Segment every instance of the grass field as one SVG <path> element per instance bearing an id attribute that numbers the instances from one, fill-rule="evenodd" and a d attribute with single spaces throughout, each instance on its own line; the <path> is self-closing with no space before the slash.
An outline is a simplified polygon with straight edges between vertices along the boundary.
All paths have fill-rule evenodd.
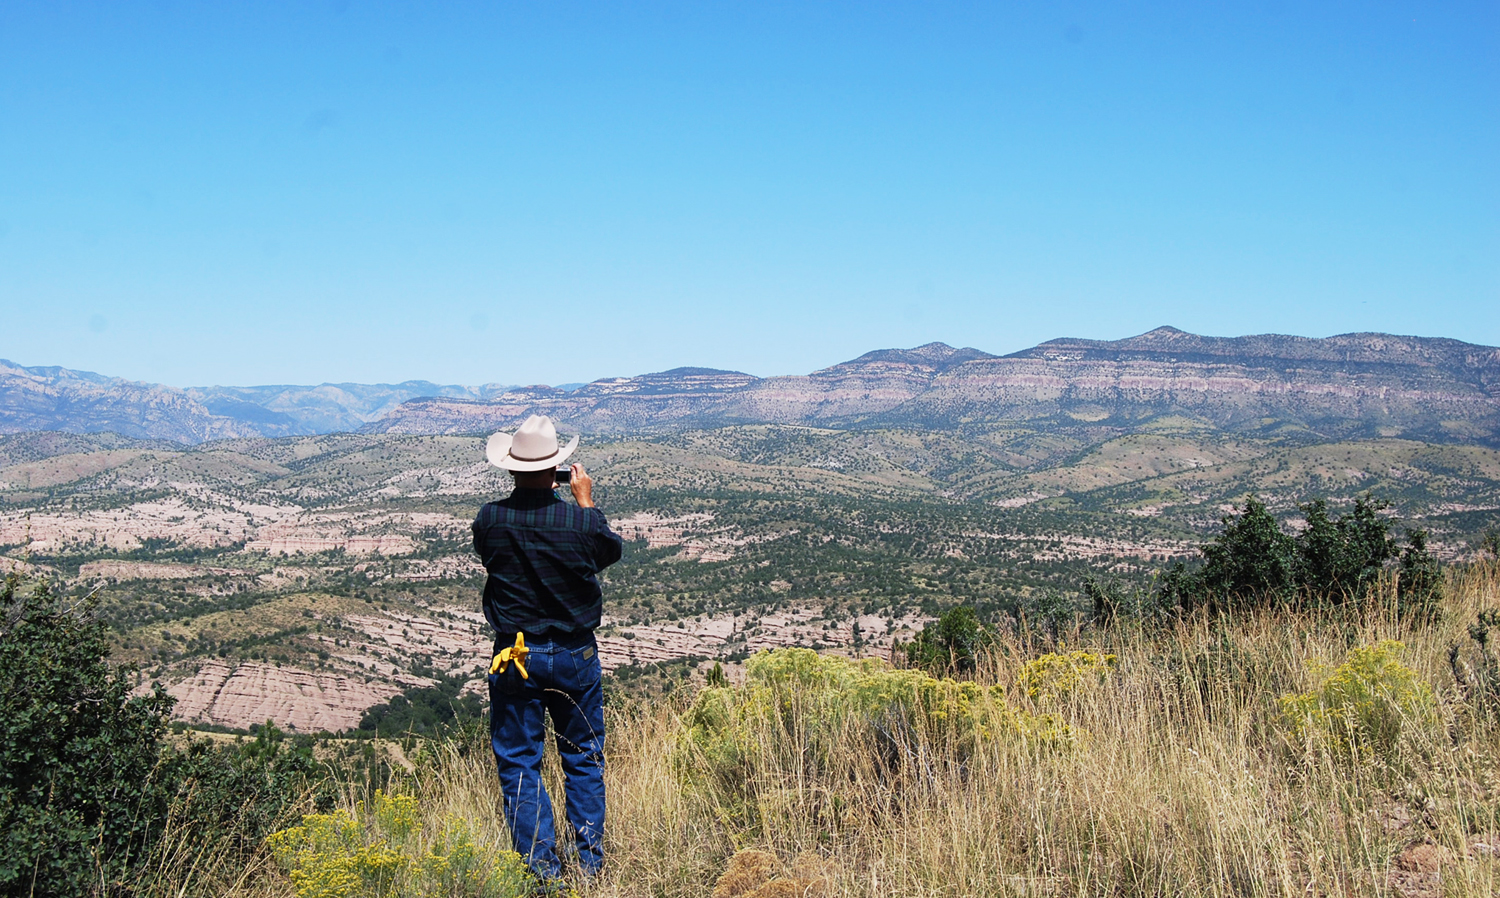
<path id="1" fill-rule="evenodd" d="M 790 678 L 751 667 L 751 681 L 663 704 L 614 707 L 609 713 L 609 868 L 598 881 L 574 884 L 580 896 L 828 895 L 1289 896 L 1297 895 L 1492 896 L 1500 892 L 1500 670 L 1493 655 L 1500 636 L 1479 625 L 1481 611 L 1500 609 L 1500 565 L 1490 562 L 1453 570 L 1440 619 L 1418 624 L 1381 616 L 1339 621 L 1268 614 L 1227 623 L 1202 620 L 1151 633 L 1130 627 L 1072 634 L 1065 645 L 1047 645 L 1020 633 L 1003 638 L 967 686 L 824 659 Z M 394 774 L 388 792 L 409 797 L 409 828 L 397 839 L 368 790 L 346 787 L 341 801 L 366 841 L 413 858 L 450 854 L 459 822 L 483 864 L 501 857 L 506 845 L 492 760 L 476 734 L 426 742 L 410 753 L 414 772 Z M 266 853 L 259 864 L 226 872 L 183 855 L 174 885 L 180 894 L 293 895 L 296 890 Z M 416 874 L 415 860 L 389 882 L 392 894 L 448 894 Z M 915 701 L 882 704 L 873 694 L 911 687 Z"/>

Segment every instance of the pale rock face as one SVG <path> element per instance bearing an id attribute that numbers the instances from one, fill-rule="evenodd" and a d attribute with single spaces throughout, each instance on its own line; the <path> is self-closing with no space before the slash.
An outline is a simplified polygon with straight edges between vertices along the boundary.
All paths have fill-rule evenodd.
<path id="1" fill-rule="evenodd" d="M 79 578 L 87 582 L 102 579 L 119 581 L 136 580 L 164 580 L 195 579 L 205 577 L 252 577 L 252 572 L 238 569 L 167 563 L 123 561 L 111 561 L 86 562 L 79 567 Z"/>
<path id="2" fill-rule="evenodd" d="M 294 555 L 341 550 L 353 555 L 399 556 L 414 553 L 418 544 L 409 534 L 426 530 L 449 536 L 468 532 L 468 522 L 450 515 L 430 513 L 363 513 L 343 511 L 309 513 L 296 506 L 247 503 L 185 484 L 163 484 L 183 494 L 162 500 L 134 503 L 122 508 L 39 512 L 26 509 L 0 514 L 0 545 L 30 546 L 38 552 L 76 551 L 93 547 L 125 552 L 140 548 L 148 538 L 165 539 L 176 545 L 195 548 L 223 548 L 243 542 L 245 550 L 276 555 Z M 172 579 L 165 568 L 148 575 L 136 575 L 143 579 Z M 102 577 L 127 578 L 122 568 L 118 574 L 96 573 Z"/>
<path id="3" fill-rule="evenodd" d="M 140 548 L 146 538 L 164 538 L 182 546 L 200 548 L 223 548 L 245 540 L 255 527 L 257 510 L 238 508 L 233 500 L 223 496 L 215 506 L 206 507 L 174 496 L 168 499 L 135 503 L 126 507 L 72 512 L 52 512 L 36 513 L 26 510 L 0 514 L 0 545 L 27 545 L 44 552 L 74 551 L 95 547 L 118 551 L 129 551 Z"/>
<path id="4" fill-rule="evenodd" d="M 49 565 L 38 564 L 27 559 L 10 556 L 0 556 L 0 576 L 10 575 L 31 576 L 55 573 L 55 569 Z"/>
<path id="5" fill-rule="evenodd" d="M 607 672 L 624 665 L 657 663 L 695 656 L 717 658 L 739 651 L 750 652 L 796 646 L 815 648 L 828 653 L 887 658 L 894 640 L 910 640 L 930 618 L 914 612 L 892 620 L 875 615 L 835 619 L 824 618 L 823 609 L 810 605 L 771 613 L 724 614 L 685 620 L 612 628 L 598 639 L 601 664 Z M 855 646 L 855 625 L 859 627 L 860 645 Z"/>
<path id="6" fill-rule="evenodd" d="M 338 550 L 354 555 L 377 554 L 387 556 L 407 555 L 417 550 L 417 544 L 407 533 L 424 529 L 434 529 L 446 535 L 467 532 L 468 523 L 448 515 L 426 513 L 408 514 L 372 514 L 349 511 L 300 514 L 275 520 L 256 530 L 254 539 L 245 544 L 247 550 L 283 555 L 305 554 Z"/>
<path id="7" fill-rule="evenodd" d="M 208 660 L 191 676 L 168 686 L 167 691 L 178 700 L 173 717 L 187 722 L 243 727 L 268 720 L 304 732 L 354 729 L 367 708 L 389 700 L 401 690 L 395 684 L 371 682 L 339 674 L 319 673 L 255 662 L 233 666 L 218 660 Z"/>
<path id="8" fill-rule="evenodd" d="M 715 524 L 714 515 L 706 513 L 692 513 L 676 517 L 662 517 L 647 511 L 611 522 L 611 528 L 625 540 L 645 541 L 650 549 L 682 545 L 681 560 L 695 560 L 701 563 L 724 561 L 733 557 L 736 549 L 755 541 L 763 541 L 780 538 L 794 534 L 795 530 L 760 536 L 748 536 L 730 527 Z"/>

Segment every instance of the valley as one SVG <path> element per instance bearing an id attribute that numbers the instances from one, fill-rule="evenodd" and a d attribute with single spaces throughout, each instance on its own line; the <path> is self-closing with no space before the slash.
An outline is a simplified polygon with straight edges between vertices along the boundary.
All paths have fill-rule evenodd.
<path id="1" fill-rule="evenodd" d="M 1246 436 L 1181 416 L 1164 416 L 1123 435 L 1005 426 L 952 431 L 759 424 L 587 438 L 577 458 L 598 478 L 597 498 L 626 542 L 625 559 L 605 573 L 606 617 L 599 633 L 602 661 L 618 689 L 646 678 L 667 689 L 719 661 L 736 677 L 737 662 L 761 648 L 797 645 L 840 654 L 885 656 L 944 608 L 969 603 L 989 614 L 1085 611 L 1081 584 L 1090 574 L 1138 590 L 1170 559 L 1189 558 L 1222 516 L 1254 492 L 1289 522 L 1298 519 L 1297 503 L 1325 495 L 1339 508 L 1366 490 L 1389 500 L 1399 521 L 1428 529 L 1440 556 L 1466 559 L 1480 533 L 1500 520 L 1500 452 L 1486 447 L 1386 439 L 1326 441 Z M 70 596 L 94 595 L 117 654 L 177 696 L 176 718 L 198 726 L 239 729 L 268 720 L 297 731 L 355 730 L 367 711 L 399 695 L 442 687 L 456 694 L 480 694 L 491 641 L 477 603 L 484 575 L 469 545 L 468 523 L 479 503 L 509 491 L 509 477 L 484 463 L 481 436 L 354 434 L 220 440 L 190 445 L 43 432 L 0 436 L 0 568 L 51 579 Z"/>
<path id="2" fill-rule="evenodd" d="M 71 597 L 91 597 L 111 632 L 116 656 L 177 696 L 177 718 L 199 726 L 241 729 L 268 719 L 295 730 L 351 730 L 392 699 L 448 703 L 483 691 L 479 674 L 491 649 L 478 601 L 484 575 L 470 547 L 469 524 L 479 504 L 509 491 L 509 477 L 484 462 L 483 436 L 541 413 L 585 438 L 577 458 L 598 478 L 597 500 L 627 544 L 623 560 L 606 572 L 601 658 L 614 689 L 648 697 L 670 691 L 718 662 L 735 678 L 742 660 L 763 647 L 792 646 L 883 658 L 945 608 L 967 603 L 992 619 L 1082 617 L 1089 577 L 1139 596 L 1167 563 L 1186 559 L 1250 495 L 1261 497 L 1289 528 L 1300 526 L 1299 503 L 1327 497 L 1335 513 L 1366 493 L 1388 501 L 1396 524 L 1428 530 L 1436 554 L 1449 561 L 1471 557 L 1480 535 L 1500 522 L 1500 350 L 1453 340 L 1385 335 L 1201 337 L 1168 327 L 1119 341 L 1060 339 L 1005 356 L 939 344 L 877 351 L 807 374 L 767 377 L 695 367 L 563 386 L 401 384 L 174 388 L 64 369 L 0 363 L 0 569 L 52 582 Z"/>

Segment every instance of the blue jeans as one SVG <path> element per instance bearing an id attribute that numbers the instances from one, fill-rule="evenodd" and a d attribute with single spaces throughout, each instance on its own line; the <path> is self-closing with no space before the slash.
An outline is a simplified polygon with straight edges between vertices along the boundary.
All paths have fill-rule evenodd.
<path id="1" fill-rule="evenodd" d="M 552 804 L 539 776 L 545 745 L 544 713 L 550 713 L 565 780 L 565 812 L 576 842 L 579 868 L 588 876 L 602 868 L 605 811 L 603 695 L 597 645 L 591 632 L 567 637 L 526 639 L 530 652 L 525 663 L 531 678 L 523 680 L 513 662 L 504 673 L 489 675 L 491 707 L 490 731 L 504 799 L 505 815 L 515 849 L 542 880 L 556 878 L 561 875 Z M 514 636 L 500 641 L 512 645 Z"/>

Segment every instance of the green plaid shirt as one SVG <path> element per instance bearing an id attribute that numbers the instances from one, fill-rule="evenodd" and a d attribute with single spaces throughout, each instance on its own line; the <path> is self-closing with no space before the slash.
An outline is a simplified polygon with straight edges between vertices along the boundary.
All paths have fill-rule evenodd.
<path id="1" fill-rule="evenodd" d="M 591 631 L 599 625 L 602 609 L 602 593 L 596 574 L 621 558 L 622 539 L 610 529 L 603 513 L 596 508 L 580 508 L 561 499 L 550 489 L 515 489 L 508 498 L 483 505 L 472 525 L 474 546 L 488 573 L 482 600 L 485 616 L 498 635 L 522 632 L 529 636 L 560 635 Z"/>

